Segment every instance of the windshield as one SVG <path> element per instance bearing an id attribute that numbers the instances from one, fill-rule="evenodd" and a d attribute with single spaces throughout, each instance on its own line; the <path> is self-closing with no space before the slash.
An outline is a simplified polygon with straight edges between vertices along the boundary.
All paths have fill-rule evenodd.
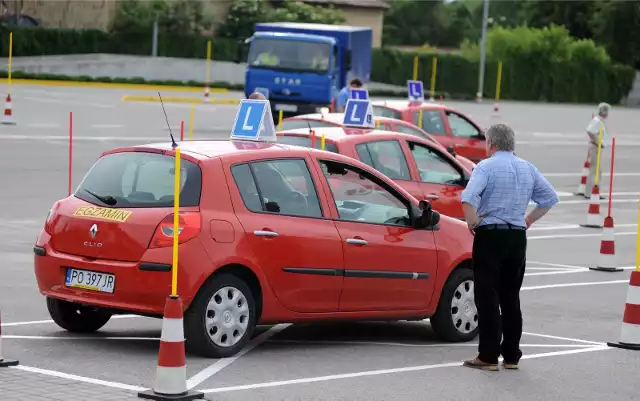
<path id="1" fill-rule="evenodd" d="M 311 120 L 301 119 L 284 119 L 282 123 L 280 130 L 281 131 L 303 128 L 309 128 L 336 127 L 340 125 L 330 123 L 325 121 L 317 120 L 309 119 Z"/>
<path id="2" fill-rule="evenodd" d="M 312 143 L 311 138 L 306 136 L 300 136 L 278 135 L 278 143 L 296 146 L 311 147 Z M 337 146 L 333 143 L 325 140 L 325 150 L 335 153 L 339 153 Z M 321 149 L 321 139 L 319 135 L 317 135 L 315 140 L 314 147 L 316 149 Z"/>
<path id="3" fill-rule="evenodd" d="M 252 43 L 248 58 L 248 62 L 252 67 L 282 70 L 282 71 L 313 72 L 321 74 L 328 72 L 331 53 L 331 48 L 330 44 L 313 42 L 282 39 L 260 38 L 255 38 Z"/>
<path id="4" fill-rule="evenodd" d="M 402 118 L 402 114 L 398 111 L 391 109 L 387 107 L 373 105 L 375 106 L 372 106 L 374 116 L 383 117 L 387 117 L 401 120 Z"/>
<path id="5" fill-rule="evenodd" d="M 174 195 L 175 167 L 175 157 L 152 153 L 136 152 L 121 152 L 107 155 L 99 159 L 89 171 L 75 193 L 76 197 L 101 206 L 112 206 L 134 208 L 172 207 Z M 185 159 L 181 159 L 181 185 L 180 202 L 181 206 L 198 206 L 200 201 L 201 185 L 201 170 L 197 165 Z"/>

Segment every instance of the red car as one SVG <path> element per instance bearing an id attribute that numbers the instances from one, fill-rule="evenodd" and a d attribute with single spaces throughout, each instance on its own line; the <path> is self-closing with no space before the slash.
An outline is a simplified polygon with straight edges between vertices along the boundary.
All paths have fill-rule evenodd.
<path id="1" fill-rule="evenodd" d="M 425 139 L 411 135 L 379 130 L 368 131 L 364 134 L 358 134 L 359 130 L 355 130 L 350 134 L 348 129 L 335 127 L 314 129 L 315 135 L 315 148 L 320 148 L 320 137 L 325 134 L 325 150 L 342 154 L 361 161 L 376 169 L 395 181 L 417 199 L 427 199 L 432 203 L 433 209 L 445 215 L 459 219 L 465 219 L 461 201 L 461 195 L 472 172 L 439 146 Z M 294 145 L 311 146 L 311 135 L 308 128 L 278 132 L 278 142 Z"/>
<path id="2" fill-rule="evenodd" d="M 444 105 L 427 102 L 421 103 L 411 102 L 407 100 L 390 100 L 388 101 L 372 101 L 373 112 L 374 116 L 382 116 L 394 118 L 413 123 L 419 126 L 434 137 L 445 147 L 453 147 L 454 151 L 476 163 L 486 158 L 485 140 L 484 131 L 480 126 L 459 111 Z M 422 125 L 420 126 L 420 110 L 422 110 Z"/>
<path id="3" fill-rule="evenodd" d="M 392 180 L 365 164 L 340 154 L 283 144 L 245 141 L 214 140 L 182 142 L 178 289 L 185 306 L 185 333 L 187 348 L 207 357 L 231 357 L 248 343 L 256 325 L 334 319 L 389 320 L 418 320 L 430 318 L 433 329 L 445 341 L 469 341 L 477 335 L 477 322 L 471 265 L 472 235 L 464 222 L 433 212 L 429 201 L 419 201 Z M 173 215 L 174 149 L 167 143 L 115 149 L 104 153 L 88 172 L 74 194 L 55 203 L 34 246 L 35 275 L 53 320 L 61 327 L 72 332 L 97 332 L 114 314 L 129 313 L 160 317 L 171 286 Z M 291 182 L 304 182 L 304 191 L 296 190 Z"/>
<path id="4" fill-rule="evenodd" d="M 335 127 L 341 127 L 346 128 L 343 123 L 344 117 L 344 113 L 317 113 L 311 114 L 301 115 L 283 119 L 280 130 L 282 131 L 300 128 Z M 435 144 L 440 145 L 440 143 L 432 136 L 412 123 L 389 117 L 374 116 L 374 121 L 379 129 L 403 133 L 426 139 Z M 467 158 L 455 153 L 453 146 L 446 147 L 442 146 L 463 165 L 471 171 L 476 164 Z"/>

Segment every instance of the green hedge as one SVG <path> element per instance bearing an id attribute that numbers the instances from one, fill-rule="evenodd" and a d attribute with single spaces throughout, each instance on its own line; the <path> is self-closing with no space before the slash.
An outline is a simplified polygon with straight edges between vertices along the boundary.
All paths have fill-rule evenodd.
<path id="1" fill-rule="evenodd" d="M 634 68 L 595 61 L 570 62 L 548 62 L 529 56 L 525 53 L 504 63 L 501 91 L 501 99 L 560 102 L 589 103 L 606 102 L 619 103 L 631 90 L 635 77 Z M 139 55 L 149 55 L 151 51 L 151 35 L 135 35 L 113 34 L 97 30 L 51 29 L 39 28 L 14 28 L 13 41 L 13 56 L 70 54 L 101 53 Z M 412 76 L 414 55 L 418 55 L 420 59 L 419 79 L 423 81 L 427 92 L 430 88 L 432 59 L 436 54 L 414 53 L 382 48 L 373 50 L 371 81 L 404 86 Z M 448 98 L 473 99 L 478 87 L 478 61 L 455 54 L 437 54 L 438 59 L 436 87 L 437 92 Z M 167 37 L 160 35 L 158 42 L 158 55 L 169 57 L 198 58 L 204 59 L 206 55 L 206 43 L 210 38 L 201 36 Z M 237 47 L 236 40 L 212 38 L 212 59 L 229 62 L 235 58 Z M 496 61 L 487 61 L 483 97 L 490 98 L 495 97 L 497 66 Z M 0 26 L 0 56 L 8 57 L 8 29 Z"/>

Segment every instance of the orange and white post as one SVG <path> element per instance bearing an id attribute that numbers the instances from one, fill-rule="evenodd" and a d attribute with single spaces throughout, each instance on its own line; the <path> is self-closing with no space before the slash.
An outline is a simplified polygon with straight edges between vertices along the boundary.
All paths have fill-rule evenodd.
<path id="1" fill-rule="evenodd" d="M 204 398 L 204 393 L 195 392 L 188 389 L 186 375 L 186 358 L 183 322 L 183 303 L 178 294 L 178 267 L 180 223 L 180 161 L 181 157 L 180 148 L 175 146 L 175 155 L 173 233 L 173 250 L 171 284 L 171 294 L 166 301 L 163 319 L 155 383 L 152 390 L 138 393 L 139 398 L 158 400 L 191 400 Z"/>
<path id="2" fill-rule="evenodd" d="M 437 72 L 438 58 L 435 56 L 433 57 L 432 66 L 431 84 L 430 91 L 430 101 L 433 102 L 435 101 L 435 92 L 436 80 Z"/>
<path id="3" fill-rule="evenodd" d="M 3 117 L 1 123 L 4 125 L 17 125 L 13 118 L 13 112 L 11 95 L 12 73 L 12 47 L 13 39 L 12 32 L 10 32 L 9 37 L 9 44 L 8 67 L 7 90 L 7 95 L 5 103 L 4 112 Z"/>
<path id="4" fill-rule="evenodd" d="M 207 43 L 206 63 L 205 80 L 205 86 L 204 101 L 208 103 L 210 100 L 210 85 L 211 63 L 211 49 L 212 43 L 210 39 Z"/>

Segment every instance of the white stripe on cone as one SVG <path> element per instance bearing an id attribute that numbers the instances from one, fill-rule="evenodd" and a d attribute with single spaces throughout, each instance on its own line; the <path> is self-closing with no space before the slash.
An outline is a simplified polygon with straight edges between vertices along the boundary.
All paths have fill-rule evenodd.
<path id="1" fill-rule="evenodd" d="M 577 192 L 577 194 L 581 195 L 585 193 L 586 188 L 585 184 L 580 183 Z"/>
<path id="2" fill-rule="evenodd" d="M 610 227 L 604 227 L 602 231 L 602 240 L 605 241 L 615 241 L 615 232 L 614 228 Z"/>
<path id="3" fill-rule="evenodd" d="M 640 345 L 640 325 L 636 325 L 623 322 L 622 324 L 620 340 L 621 343 Z"/>
<path id="4" fill-rule="evenodd" d="M 596 226 L 601 227 L 602 225 L 602 219 L 601 215 L 597 214 L 588 214 L 587 217 L 587 225 L 592 226 Z"/>
<path id="5" fill-rule="evenodd" d="M 2 352 L 2 338 L 0 334 L 0 361 L 4 360 L 3 359 Z"/>
<path id="6" fill-rule="evenodd" d="M 640 287 L 634 286 L 629 286 L 628 292 L 627 293 L 626 304 L 636 305 L 640 305 Z"/>
<path id="7" fill-rule="evenodd" d="M 185 340 L 183 330 L 183 320 L 181 319 L 163 318 L 161 336 L 161 341 L 166 342 L 182 342 Z"/>
<path id="8" fill-rule="evenodd" d="M 156 378 L 153 390 L 157 393 L 166 394 L 180 394 L 187 391 L 186 366 L 178 367 L 164 367 L 158 366 L 157 369 Z"/>
<path id="9" fill-rule="evenodd" d="M 599 263 L 598 262 L 598 267 L 603 268 L 616 268 L 617 266 L 616 259 L 615 255 L 607 254 L 600 254 Z"/>

